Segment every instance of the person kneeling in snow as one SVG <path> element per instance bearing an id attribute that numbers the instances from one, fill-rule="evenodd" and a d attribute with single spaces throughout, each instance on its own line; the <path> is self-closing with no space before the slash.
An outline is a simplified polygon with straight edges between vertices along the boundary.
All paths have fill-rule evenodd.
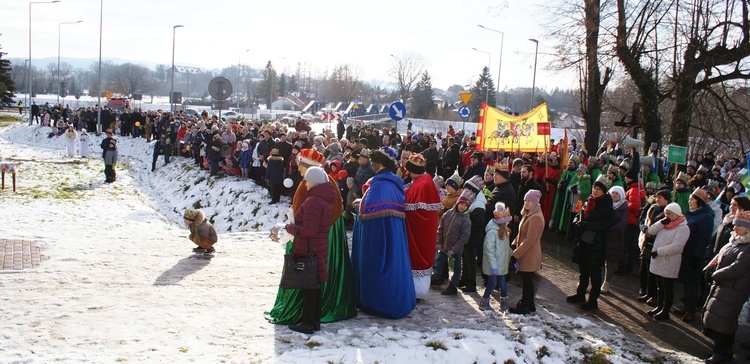
<path id="1" fill-rule="evenodd" d="M 215 252 L 213 246 L 217 241 L 218 239 L 216 231 L 211 223 L 206 220 L 202 210 L 193 210 L 188 207 L 185 211 L 183 216 L 185 225 L 187 226 L 190 231 L 189 239 L 199 247 L 193 249 L 193 252 L 198 253 L 205 253 L 210 254 Z"/>

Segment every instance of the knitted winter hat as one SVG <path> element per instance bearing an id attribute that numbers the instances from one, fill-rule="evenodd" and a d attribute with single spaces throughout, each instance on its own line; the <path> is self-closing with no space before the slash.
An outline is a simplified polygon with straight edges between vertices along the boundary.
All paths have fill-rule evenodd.
<path id="1" fill-rule="evenodd" d="M 446 187 L 448 186 L 452 187 L 455 191 L 459 190 L 459 186 L 456 180 L 452 179 L 448 179 L 445 183 Z"/>
<path id="2" fill-rule="evenodd" d="M 503 178 L 508 179 L 510 174 L 508 168 L 508 164 L 506 163 L 496 163 L 494 173 L 498 174 L 503 177 Z"/>
<path id="3" fill-rule="evenodd" d="M 326 183 L 328 181 L 328 177 L 325 172 L 321 167 L 311 167 L 307 169 L 304 178 L 309 185 L 315 186 Z"/>
<path id="4" fill-rule="evenodd" d="M 678 203 L 672 202 L 665 207 L 665 211 L 668 211 L 673 213 L 678 216 L 683 216 L 683 213 L 681 208 Z"/>
<path id="5" fill-rule="evenodd" d="M 457 201 L 457 203 L 464 202 L 468 204 L 469 205 L 473 202 L 476 196 L 476 194 L 471 191 L 467 190 L 464 190 L 459 197 Z"/>
<path id="6" fill-rule="evenodd" d="M 479 176 L 474 176 L 464 183 L 464 188 L 469 190 L 476 194 L 483 190 L 484 186 L 484 180 Z"/>
<path id="7" fill-rule="evenodd" d="M 625 175 L 625 177 L 630 179 L 631 180 L 636 181 L 638 178 L 638 171 L 637 171 L 633 169 L 628 169 Z"/>
<path id="8" fill-rule="evenodd" d="M 526 193 L 524 197 L 524 201 L 528 201 L 533 202 L 537 204 L 539 204 L 542 194 L 540 190 L 531 189 Z"/>

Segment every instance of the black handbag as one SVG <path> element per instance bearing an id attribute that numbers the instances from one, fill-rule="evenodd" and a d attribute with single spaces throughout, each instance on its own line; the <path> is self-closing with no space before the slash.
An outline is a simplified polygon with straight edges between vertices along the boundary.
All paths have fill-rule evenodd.
<path id="1" fill-rule="evenodd" d="M 320 287 L 320 283 L 318 277 L 318 260 L 316 255 L 312 254 L 311 247 L 308 240 L 308 257 L 295 259 L 291 253 L 284 255 L 284 264 L 280 284 L 280 288 L 285 289 L 316 289 Z M 291 252 L 294 252 L 294 246 L 297 242 L 296 236 L 292 246 Z"/>
<path id="2" fill-rule="evenodd" d="M 582 232 L 580 239 L 583 242 L 587 244 L 593 244 L 596 236 L 596 233 L 592 231 L 586 231 Z"/>

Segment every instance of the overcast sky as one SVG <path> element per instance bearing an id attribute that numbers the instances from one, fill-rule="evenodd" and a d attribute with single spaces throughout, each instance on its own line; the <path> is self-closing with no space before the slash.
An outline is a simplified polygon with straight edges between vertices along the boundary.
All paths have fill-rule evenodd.
<path id="1" fill-rule="evenodd" d="M 103 37 L 102 56 L 171 65 L 173 25 L 185 25 L 176 30 L 175 64 L 217 69 L 237 64 L 241 56 L 242 63 L 259 69 L 271 59 L 279 70 L 293 73 L 298 63 L 306 63 L 319 74 L 343 63 L 359 67 L 362 81 L 375 79 L 391 82 L 388 72 L 394 62 L 391 54 L 398 56 L 410 52 L 420 55 L 433 79 L 433 86 L 445 89 L 451 85 L 473 83 L 484 65 L 488 65 L 488 54 L 472 51 L 472 47 L 491 53 L 491 75 L 497 85 L 501 34 L 481 29 L 477 24 L 505 32 L 500 87 L 531 87 L 535 44 L 527 39 L 534 38 L 540 41 L 536 86 L 543 88 L 576 88 L 574 80 L 543 69 L 551 45 L 545 45 L 543 37 L 541 0 L 509 0 L 507 7 L 498 7 L 503 1 L 468 0 L 458 1 L 432 0 L 405 0 L 351 1 L 333 0 L 206 1 L 196 0 L 103 0 Z M 32 58 L 57 57 L 58 29 L 61 29 L 61 56 L 98 59 L 100 0 L 62 0 L 59 4 L 32 4 Z M 0 45 L 8 58 L 29 58 L 29 1 L 7 0 L 3 3 L 3 20 L 0 26 Z M 58 26 L 60 22 L 79 21 L 84 23 Z M 35 67 L 44 68 L 46 64 L 33 63 Z"/>

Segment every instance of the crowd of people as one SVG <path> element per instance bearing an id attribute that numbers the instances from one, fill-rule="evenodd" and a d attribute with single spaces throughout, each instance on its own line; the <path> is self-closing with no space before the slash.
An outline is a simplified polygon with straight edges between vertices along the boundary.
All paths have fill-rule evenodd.
<path id="1" fill-rule="evenodd" d="M 357 310 L 393 319 L 406 316 L 433 286 L 447 296 L 477 292 L 479 281 L 485 285 L 479 308 L 491 311 L 492 291 L 499 291 L 500 310 L 521 314 L 535 312 L 533 274 L 541 268 L 541 236 L 545 229 L 557 234 L 557 241 L 573 240 L 573 262 L 579 266 L 579 287 L 566 300 L 585 310 L 598 310 L 598 299 L 620 275 L 638 274 L 640 290 L 632 298 L 654 308 L 647 312 L 656 320 L 670 320 L 673 313 L 686 323 L 702 318 L 705 334 L 715 341 L 714 355 L 706 362 L 721 363 L 731 359 L 738 316 L 748 297 L 750 205 L 740 173 L 747 166 L 747 155 L 697 154 L 684 166 L 666 162 L 654 144 L 643 157 L 636 148 L 622 149 L 616 141 L 606 141 L 594 154 L 579 148 L 573 140 L 565 152 L 556 144 L 542 154 L 499 150 L 477 150 L 475 137 L 449 128 L 446 133 L 398 133 L 395 129 L 339 123 L 336 129 L 314 134 L 303 119 L 292 125 L 231 120 L 221 120 L 204 112 L 199 118 L 159 111 L 116 112 L 106 125 L 122 137 L 155 138 L 153 171 L 161 154 L 166 165 L 172 156 L 187 157 L 212 175 L 223 174 L 249 179 L 266 188 L 273 204 L 284 194 L 291 196 L 296 217 L 303 218 L 300 208 L 312 191 L 319 201 L 330 201 L 335 208 L 313 220 L 319 230 L 291 224 L 286 228 L 291 235 L 312 235 L 326 271 L 320 275 L 324 285 L 316 292 L 279 291 L 274 309 L 267 315 L 272 322 L 292 324 L 297 331 L 314 332 L 323 323 L 352 317 Z M 65 120 L 62 131 L 70 141 L 78 137 L 71 134 L 92 123 L 90 110 L 66 111 L 58 105 L 40 119 Z M 517 272 L 523 283 L 523 296 L 514 306 L 508 303 L 507 276 Z M 674 282 L 683 284 L 685 304 L 675 308 Z M 353 230 L 351 254 L 346 245 L 346 229 Z"/>

